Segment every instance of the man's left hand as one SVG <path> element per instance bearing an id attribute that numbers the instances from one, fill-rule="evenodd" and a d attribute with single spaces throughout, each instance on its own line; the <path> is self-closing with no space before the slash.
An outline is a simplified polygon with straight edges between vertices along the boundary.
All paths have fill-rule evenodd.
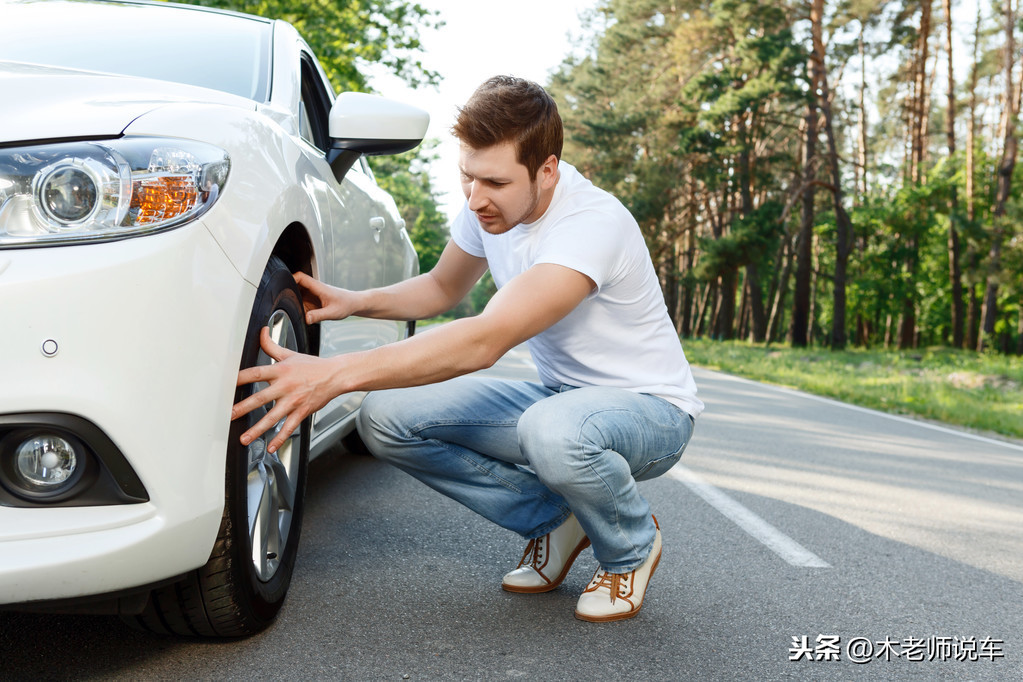
<path id="1" fill-rule="evenodd" d="M 244 369 L 239 372 L 237 386 L 266 381 L 270 385 L 232 406 L 231 420 L 237 419 L 264 405 L 273 402 L 272 408 L 241 436 L 241 443 L 246 446 L 282 420 L 283 424 L 280 430 L 267 445 L 267 451 L 274 452 L 283 445 L 305 418 L 325 405 L 334 397 L 329 386 L 332 372 L 328 361 L 317 357 L 298 353 L 282 347 L 271 340 L 268 327 L 264 327 L 260 333 L 260 345 L 264 352 L 277 362 L 272 364 Z"/>

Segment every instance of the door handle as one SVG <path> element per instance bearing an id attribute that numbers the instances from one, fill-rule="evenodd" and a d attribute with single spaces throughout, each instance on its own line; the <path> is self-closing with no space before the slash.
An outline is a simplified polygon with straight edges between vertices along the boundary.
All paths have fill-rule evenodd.
<path id="1" fill-rule="evenodd" d="M 372 238 L 378 244 L 381 240 L 381 234 L 385 225 L 385 221 L 383 217 L 378 216 L 370 218 L 369 223 L 372 230 Z"/>

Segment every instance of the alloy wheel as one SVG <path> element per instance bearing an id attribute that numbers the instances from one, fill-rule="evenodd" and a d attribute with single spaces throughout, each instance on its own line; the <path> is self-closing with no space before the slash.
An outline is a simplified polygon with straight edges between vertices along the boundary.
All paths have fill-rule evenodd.
<path id="1" fill-rule="evenodd" d="M 247 500 L 248 518 L 248 531 L 252 551 L 251 558 L 256 575 L 264 582 L 269 581 L 277 571 L 291 529 L 296 493 L 295 482 L 299 473 L 299 460 L 301 427 L 295 430 L 284 444 L 274 453 L 268 452 L 266 445 L 281 429 L 283 419 L 248 446 Z M 283 310 L 274 310 L 268 321 L 271 339 L 281 346 L 297 352 L 297 337 L 292 319 Z M 251 413 L 250 424 L 254 424 L 273 408 L 273 402 Z M 260 349 L 256 365 L 270 365 L 277 362 Z M 254 385 L 253 392 L 264 389 L 268 384 L 262 382 Z"/>

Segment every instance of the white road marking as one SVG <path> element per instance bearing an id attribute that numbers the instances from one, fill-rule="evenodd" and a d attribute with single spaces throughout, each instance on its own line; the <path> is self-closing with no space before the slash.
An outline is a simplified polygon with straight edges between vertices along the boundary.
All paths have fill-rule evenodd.
<path id="1" fill-rule="evenodd" d="M 751 536 L 763 544 L 792 566 L 820 568 L 831 568 L 830 564 L 813 553 L 717 488 L 709 484 L 685 466 L 678 464 L 665 474 L 679 481 Z"/>

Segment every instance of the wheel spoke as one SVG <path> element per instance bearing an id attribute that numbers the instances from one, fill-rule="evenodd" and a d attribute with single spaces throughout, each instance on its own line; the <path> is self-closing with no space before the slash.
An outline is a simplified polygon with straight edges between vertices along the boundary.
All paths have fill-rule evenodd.
<path id="1" fill-rule="evenodd" d="M 249 494 L 249 533 L 252 551 L 252 561 L 258 575 L 264 579 L 267 569 L 267 549 L 271 534 L 277 534 L 277 525 L 275 515 L 271 514 L 271 508 L 273 504 L 273 493 L 271 479 L 267 476 L 265 467 L 260 466 L 258 471 L 250 475 Z"/>
<path id="2" fill-rule="evenodd" d="M 283 468 L 284 475 L 288 481 L 294 483 L 298 475 L 300 463 L 299 454 L 301 440 L 303 432 L 303 425 L 300 425 L 276 452 L 274 456 Z"/>
<path id="3" fill-rule="evenodd" d="M 280 519 L 279 491 L 275 477 L 271 477 L 266 511 L 262 524 L 265 529 L 265 540 L 262 553 L 263 571 L 260 576 L 264 579 L 269 579 L 276 571 L 284 543 L 281 530 Z"/>
<path id="4" fill-rule="evenodd" d="M 289 317 L 282 311 L 278 310 L 272 314 L 268 323 L 271 338 L 274 342 L 283 347 L 292 350 L 297 350 L 297 342 L 294 327 Z"/>
<path id="5" fill-rule="evenodd" d="M 276 572 L 290 532 L 296 500 L 296 484 L 300 463 L 298 452 L 302 431 L 301 427 L 293 433 L 276 454 L 266 453 L 264 440 L 260 439 L 249 446 L 247 499 L 249 534 L 251 543 L 253 567 L 261 580 L 269 580 Z M 298 351 L 298 336 L 290 317 L 282 310 L 275 310 L 267 321 L 271 339 L 280 346 Z M 252 413 L 252 424 L 274 407 L 271 403 Z M 256 365 L 269 365 L 277 362 L 260 350 Z M 263 437 L 268 440 L 281 430 L 283 419 Z M 253 390 L 260 390 L 268 384 L 256 384 Z"/>
<path id="6" fill-rule="evenodd" d="M 271 319 L 269 323 L 271 338 L 277 345 L 294 350 L 293 329 L 289 318 L 283 314 L 275 314 Z"/>
<path id="7" fill-rule="evenodd" d="M 288 511 L 292 511 L 295 497 L 295 492 L 293 484 L 288 472 L 281 461 L 273 457 L 271 464 L 274 474 L 276 493 L 275 497 L 279 501 L 280 507 Z M 287 531 L 282 528 L 282 534 Z"/>

